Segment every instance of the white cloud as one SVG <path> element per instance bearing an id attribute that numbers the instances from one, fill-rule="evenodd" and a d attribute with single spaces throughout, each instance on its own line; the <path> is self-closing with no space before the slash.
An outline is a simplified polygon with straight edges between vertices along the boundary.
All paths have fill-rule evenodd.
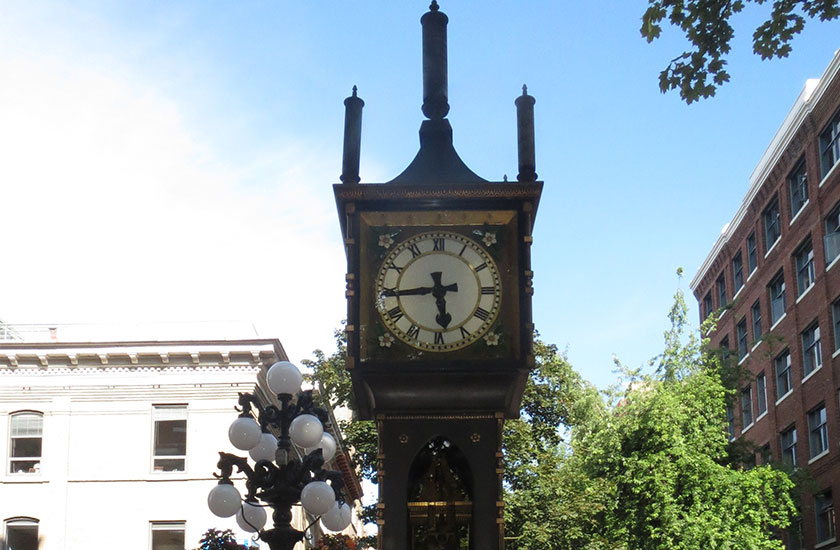
<path id="1" fill-rule="evenodd" d="M 246 158 L 231 158 L 223 151 L 214 151 L 184 123 L 178 99 L 166 96 L 152 86 L 114 71 L 99 70 L 60 59 L 7 53 L 0 55 L 0 191 L 4 237 L 0 283 L 0 315 L 10 322 L 122 322 L 235 318 L 256 321 L 263 336 L 278 336 L 294 360 L 306 356 L 313 347 L 331 347 L 332 328 L 344 317 L 343 257 L 330 185 L 340 161 L 340 150 L 327 151 L 280 136 Z"/>

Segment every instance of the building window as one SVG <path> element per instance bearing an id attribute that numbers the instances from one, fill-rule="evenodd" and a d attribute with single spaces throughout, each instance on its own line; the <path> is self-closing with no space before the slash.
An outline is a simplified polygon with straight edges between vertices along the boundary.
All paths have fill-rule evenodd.
<path id="1" fill-rule="evenodd" d="M 789 351 L 786 351 L 775 359 L 775 364 L 777 387 L 777 399 L 780 399 L 789 393 L 792 389 L 791 360 Z"/>
<path id="2" fill-rule="evenodd" d="M 746 316 L 740 320 L 736 326 L 736 330 L 738 354 L 739 361 L 747 355 L 748 349 L 747 323 Z"/>
<path id="3" fill-rule="evenodd" d="M 721 358 L 723 361 L 727 361 L 731 354 L 731 349 L 730 351 L 728 336 L 723 338 L 720 342 L 720 348 Z"/>
<path id="4" fill-rule="evenodd" d="M 786 550 L 803 550 L 804 546 L 802 527 L 802 519 L 796 519 L 791 521 L 791 525 L 787 531 L 787 539 Z"/>
<path id="5" fill-rule="evenodd" d="M 815 506 L 817 539 L 817 543 L 825 542 L 835 538 L 835 521 L 833 505 L 832 492 L 830 488 L 822 493 L 815 496 Z"/>
<path id="6" fill-rule="evenodd" d="M 797 289 L 800 296 L 814 284 L 815 279 L 814 256 L 813 247 L 809 238 L 795 253 L 795 262 L 797 273 Z"/>
<path id="7" fill-rule="evenodd" d="M 834 351 L 840 349 L 840 299 L 837 299 L 832 305 L 833 324 L 834 334 Z"/>
<path id="8" fill-rule="evenodd" d="M 825 405 L 823 403 L 808 413 L 809 439 L 810 457 L 813 458 L 828 450 L 828 435 L 826 421 L 826 412 Z"/>
<path id="9" fill-rule="evenodd" d="M 753 337 L 754 341 L 758 341 L 762 335 L 761 316 L 760 301 L 758 300 L 751 306 L 751 312 L 753 333 Z"/>
<path id="10" fill-rule="evenodd" d="M 742 255 L 740 249 L 735 256 L 732 261 L 734 289 L 735 294 L 742 288 L 744 284 L 743 267 Z"/>
<path id="11" fill-rule="evenodd" d="M 780 238 L 781 234 L 779 204 L 778 197 L 775 197 L 765 209 L 762 215 L 765 232 L 765 243 L 766 251 L 769 252 L 775 242 Z"/>
<path id="12" fill-rule="evenodd" d="M 759 416 L 766 413 L 767 409 L 766 386 L 766 378 L 763 372 L 758 375 L 756 379 L 757 391 L 757 396 L 758 412 Z"/>
<path id="13" fill-rule="evenodd" d="M 185 472 L 187 409 L 186 405 L 154 405 L 154 448 L 153 469 L 157 472 Z"/>
<path id="14" fill-rule="evenodd" d="M 784 315 L 786 307 L 785 298 L 785 286 L 783 273 L 781 270 L 771 282 L 768 288 L 771 308 L 771 325 L 774 324 Z"/>
<path id="15" fill-rule="evenodd" d="M 185 522 L 150 522 L 150 528 L 151 550 L 184 550 L 185 546 Z"/>
<path id="16" fill-rule="evenodd" d="M 825 226 L 824 249 L 826 266 L 830 265 L 840 254 L 840 203 L 834 206 L 825 219 Z"/>
<path id="17" fill-rule="evenodd" d="M 751 387 L 749 386 L 741 391 L 741 397 L 742 427 L 745 428 L 753 423 L 752 396 Z"/>
<path id="18" fill-rule="evenodd" d="M 797 436 L 795 426 L 791 426 L 780 434 L 781 446 L 782 462 L 790 466 L 794 467 L 797 465 L 796 456 L 796 450 Z"/>
<path id="19" fill-rule="evenodd" d="M 706 294 L 703 300 L 703 311 L 704 319 L 709 317 L 713 310 L 712 296 L 711 291 Z"/>
<path id="20" fill-rule="evenodd" d="M 718 305 L 722 308 L 726 306 L 727 300 L 726 287 L 724 274 L 721 274 L 719 278 L 717 279 L 716 284 L 718 299 Z"/>
<path id="21" fill-rule="evenodd" d="M 834 116 L 825 129 L 820 135 L 820 146 L 822 173 L 824 178 L 831 169 L 840 159 L 840 110 Z"/>
<path id="22" fill-rule="evenodd" d="M 28 411 L 10 414 L 9 473 L 13 474 L 30 473 L 40 473 L 42 446 L 43 414 L 38 412 Z"/>
<path id="23" fill-rule="evenodd" d="M 757 265 L 757 252 L 756 243 L 755 232 L 752 232 L 747 238 L 748 264 L 748 270 L 750 274 L 756 269 Z"/>
<path id="24" fill-rule="evenodd" d="M 804 206 L 808 200 L 807 179 L 807 172 L 804 157 L 796 166 L 791 173 L 788 178 L 790 193 L 791 217 L 793 218 Z"/>
<path id="25" fill-rule="evenodd" d="M 14 518 L 5 521 L 5 548 L 9 550 L 38 550 L 39 546 L 38 535 L 38 529 L 39 521 L 33 518 Z"/>
<path id="26" fill-rule="evenodd" d="M 804 375 L 808 375 L 817 369 L 822 366 L 822 361 L 820 343 L 820 332 L 818 324 L 815 323 L 803 332 L 801 336 L 802 340 Z"/>
<path id="27" fill-rule="evenodd" d="M 735 420 L 734 411 L 733 407 L 730 406 L 726 408 L 727 426 L 727 432 L 730 440 L 733 440 L 735 437 Z"/>

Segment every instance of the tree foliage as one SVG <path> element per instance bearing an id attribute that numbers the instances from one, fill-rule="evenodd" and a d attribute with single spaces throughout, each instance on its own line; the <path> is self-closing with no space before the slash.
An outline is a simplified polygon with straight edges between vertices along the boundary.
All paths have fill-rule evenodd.
<path id="1" fill-rule="evenodd" d="M 246 547 L 237 543 L 234 534 L 230 529 L 218 530 L 214 528 L 209 528 L 203 535 L 199 542 L 200 544 L 196 550 L 246 550 Z"/>
<path id="2" fill-rule="evenodd" d="M 676 89 L 687 103 L 714 95 L 717 88 L 731 79 L 726 67 L 734 31 L 731 21 L 735 15 L 744 10 L 746 4 L 764 5 L 767 0 L 649 0 L 647 9 L 642 18 L 641 34 L 649 42 L 661 36 L 662 22 L 666 20 L 683 32 L 690 45 L 689 49 L 671 60 L 667 67 L 660 74 L 660 90 L 664 92 Z M 792 49 L 791 40 L 803 30 L 807 19 L 832 20 L 840 17 L 840 0 L 775 0 L 766 19 L 753 32 L 753 51 L 763 59 L 787 57 Z"/>
<path id="3" fill-rule="evenodd" d="M 513 436 L 505 442 L 508 455 L 534 458 L 509 464 L 505 515 L 509 550 L 563 549 L 672 550 L 704 548 L 749 549 L 781 549 L 781 542 L 772 537 L 773 529 L 784 528 L 795 511 L 791 497 L 793 483 L 784 472 L 765 465 L 746 470 L 732 455 L 726 432 L 725 406 L 734 393 L 721 382 L 728 367 L 696 337 L 686 333 L 686 307 L 680 291 L 669 314 L 671 329 L 665 333 L 665 351 L 651 361 L 652 374 L 622 368 L 627 384 L 600 395 L 569 373 L 565 379 L 572 385 L 560 391 L 554 405 L 567 412 L 562 418 L 566 425 L 566 441 L 553 448 L 543 439 L 518 436 L 530 428 L 513 423 Z M 546 353 L 543 345 L 538 371 L 548 362 L 566 361 Z M 518 423 L 526 425 L 532 420 L 527 415 Z"/>

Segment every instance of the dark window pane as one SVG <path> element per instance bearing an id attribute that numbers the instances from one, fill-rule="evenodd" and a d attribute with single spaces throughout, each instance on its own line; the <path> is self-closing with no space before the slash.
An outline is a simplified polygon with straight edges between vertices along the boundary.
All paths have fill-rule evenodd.
<path id="1" fill-rule="evenodd" d="M 791 466 L 796 466 L 797 463 L 796 458 L 796 449 L 797 437 L 795 428 L 792 427 L 781 433 L 781 439 L 782 461 Z"/>
<path id="2" fill-rule="evenodd" d="M 807 173 L 804 158 L 796 166 L 788 178 L 790 193 L 791 217 L 795 216 L 808 200 L 807 179 Z"/>
<path id="3" fill-rule="evenodd" d="M 21 457 L 26 458 L 41 457 L 41 451 L 42 439 L 40 438 L 11 438 L 11 457 L 16 458 Z"/>
<path id="4" fill-rule="evenodd" d="M 169 420 L 155 422 L 155 456 L 182 456 L 186 454 L 186 420 Z"/>
<path id="5" fill-rule="evenodd" d="M 817 538 L 818 543 L 826 541 L 835 537 L 835 517 L 833 505 L 832 492 L 829 490 L 819 495 L 815 496 L 815 510 L 816 516 Z"/>
<path id="6" fill-rule="evenodd" d="M 815 279 L 814 254 L 810 240 L 797 250 L 795 256 L 795 260 L 797 272 L 797 280 L 798 294 L 801 295 L 814 283 Z"/>
<path id="7" fill-rule="evenodd" d="M 734 289 L 736 293 L 744 284 L 743 271 L 743 265 L 742 258 L 740 250 L 734 257 L 732 263 L 733 271 Z"/>
<path id="8" fill-rule="evenodd" d="M 7 550 L 38 550 L 38 525 L 21 525 L 7 524 L 6 533 L 7 538 L 6 545 Z"/>
<path id="9" fill-rule="evenodd" d="M 184 550 L 185 546 L 185 537 L 183 528 L 163 529 L 153 527 L 152 534 L 152 550 Z"/>
<path id="10" fill-rule="evenodd" d="M 753 231 L 747 238 L 748 262 L 748 269 L 750 273 L 756 269 L 757 265 L 757 260 L 756 243 L 755 234 Z"/>
<path id="11" fill-rule="evenodd" d="M 763 372 L 756 378 L 757 384 L 757 394 L 758 408 L 759 416 L 767 411 L 766 392 L 766 378 Z"/>
<path id="12" fill-rule="evenodd" d="M 766 251 L 769 251 L 781 235 L 781 231 L 779 207 L 778 198 L 774 198 L 772 202 L 766 208 L 763 213 L 763 217 L 765 233 L 765 241 Z"/>
<path id="13" fill-rule="evenodd" d="M 824 178 L 831 169 L 840 159 L 840 112 L 839 110 L 820 135 L 820 149 L 822 173 Z"/>

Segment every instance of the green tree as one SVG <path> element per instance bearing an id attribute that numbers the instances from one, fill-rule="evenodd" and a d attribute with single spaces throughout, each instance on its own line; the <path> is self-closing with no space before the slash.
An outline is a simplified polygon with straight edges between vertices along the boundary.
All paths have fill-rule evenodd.
<path id="1" fill-rule="evenodd" d="M 245 546 L 239 545 L 236 541 L 234 534 L 230 529 L 218 530 L 214 528 L 210 528 L 205 532 L 200 540 L 200 546 L 195 550 L 245 550 Z"/>
<path id="2" fill-rule="evenodd" d="M 733 378 L 726 363 L 694 335 L 686 332 L 686 309 L 682 293 L 678 291 L 670 313 L 671 327 L 665 334 L 665 351 L 651 361 L 652 374 L 622 368 L 627 386 L 615 388 L 600 397 L 584 384 L 567 377 L 571 386 L 561 391 L 567 440 L 553 448 L 543 439 L 521 435 L 530 433 L 528 416 L 512 424 L 513 436 L 505 442 L 508 454 L 521 458 L 509 466 L 506 501 L 506 532 L 509 550 L 566 549 L 662 550 L 707 548 L 746 549 L 782 548 L 781 542 L 772 538 L 773 529 L 785 528 L 795 511 L 791 497 L 794 485 L 784 472 L 765 465 L 745 470 L 731 455 L 738 448 L 728 445 L 724 407 L 734 393 L 724 385 L 722 376 Z"/>
<path id="3" fill-rule="evenodd" d="M 726 56 L 730 52 L 734 29 L 731 23 L 733 16 L 744 10 L 747 3 L 763 5 L 767 0 L 649 0 L 647 9 L 642 18 L 641 34 L 650 42 L 660 37 L 662 30 L 662 21 L 666 20 L 683 32 L 690 45 L 689 49 L 671 60 L 666 69 L 661 72 L 659 82 L 661 92 L 678 89 L 681 97 L 689 104 L 696 100 L 714 95 L 717 88 L 729 80 Z M 840 0 L 775 0 L 766 19 L 753 32 L 753 51 L 763 59 L 786 57 L 792 49 L 791 40 L 803 30 L 807 19 L 832 20 L 840 17 Z"/>

